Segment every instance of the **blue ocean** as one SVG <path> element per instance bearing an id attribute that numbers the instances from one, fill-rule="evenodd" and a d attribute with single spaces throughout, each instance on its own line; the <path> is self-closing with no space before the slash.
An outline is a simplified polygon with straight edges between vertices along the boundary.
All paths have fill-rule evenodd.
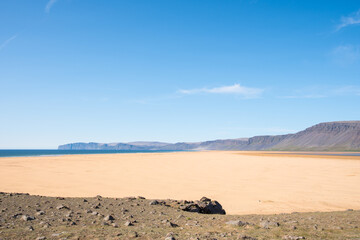
<path id="1" fill-rule="evenodd" d="M 84 154 L 108 154 L 135 153 L 142 153 L 163 152 L 174 152 L 172 151 L 155 151 L 147 150 L 149 151 L 143 150 L 144 151 L 124 150 L 61 150 L 53 149 L 55 150 L 45 149 L 44 150 L 38 149 L 30 150 L 26 149 L 22 150 L 22 149 L 14 149 L 9 150 L 0 150 L 0 157 L 14 157 L 35 156 L 50 156 L 63 155 Z"/>

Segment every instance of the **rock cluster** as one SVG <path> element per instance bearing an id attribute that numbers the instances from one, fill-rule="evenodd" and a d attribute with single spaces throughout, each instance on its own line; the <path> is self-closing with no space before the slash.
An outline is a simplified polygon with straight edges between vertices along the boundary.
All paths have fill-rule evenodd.
<path id="1" fill-rule="evenodd" d="M 226 214 L 225 210 L 223 209 L 221 204 L 216 201 L 212 201 L 211 199 L 204 197 L 203 197 L 198 201 L 182 201 L 182 204 L 180 205 L 180 209 L 184 211 L 201 213 L 204 214 Z"/>

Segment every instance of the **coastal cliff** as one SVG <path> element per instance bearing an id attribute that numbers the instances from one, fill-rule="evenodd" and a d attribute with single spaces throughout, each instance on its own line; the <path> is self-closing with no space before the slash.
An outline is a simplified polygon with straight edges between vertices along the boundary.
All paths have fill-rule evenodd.
<path id="1" fill-rule="evenodd" d="M 93 142 L 87 143 L 73 143 L 60 145 L 58 149 L 69 150 L 176 150 L 257 150 L 310 151 L 360 151 L 360 121 L 340 121 L 338 122 L 327 122 L 318 124 L 294 134 L 267 136 L 256 136 L 249 138 L 230 139 L 209 141 L 193 143 L 185 142 L 173 143 L 151 142 L 112 143 L 97 143 Z"/>

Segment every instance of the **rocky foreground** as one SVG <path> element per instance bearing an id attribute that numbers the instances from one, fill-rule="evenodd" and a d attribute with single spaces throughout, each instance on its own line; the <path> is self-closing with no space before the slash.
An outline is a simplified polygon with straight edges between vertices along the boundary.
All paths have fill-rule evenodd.
<path id="1" fill-rule="evenodd" d="M 106 198 L 99 196 L 91 198 L 69 198 L 33 196 L 27 194 L 7 193 L 0 193 L 0 239 L 35 239 L 39 240 L 50 239 L 163 239 L 167 240 L 182 239 L 285 239 L 293 240 L 300 239 L 360 239 L 360 211 L 349 210 L 344 212 L 314 213 L 298 213 L 271 215 L 246 215 L 242 216 L 230 215 L 225 215 L 225 211 L 219 203 L 204 197 L 198 201 L 156 200 L 148 200 L 142 197 L 116 198 Z"/>

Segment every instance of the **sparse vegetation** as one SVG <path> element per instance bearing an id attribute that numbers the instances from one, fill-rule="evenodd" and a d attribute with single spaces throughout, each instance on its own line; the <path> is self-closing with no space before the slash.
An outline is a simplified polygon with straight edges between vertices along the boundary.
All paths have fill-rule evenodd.
<path id="1" fill-rule="evenodd" d="M 203 214 L 186 212 L 179 209 L 180 201 L 170 200 L 159 201 L 160 204 L 150 205 L 151 200 L 141 198 L 104 198 L 100 196 L 92 198 L 60 198 L 37 196 L 21 194 L 0 193 L 0 239 L 128 239 L 356 239 L 360 238 L 360 211 L 326 212 L 281 214 L 273 215 L 247 215 L 241 216 L 231 215 Z"/>

